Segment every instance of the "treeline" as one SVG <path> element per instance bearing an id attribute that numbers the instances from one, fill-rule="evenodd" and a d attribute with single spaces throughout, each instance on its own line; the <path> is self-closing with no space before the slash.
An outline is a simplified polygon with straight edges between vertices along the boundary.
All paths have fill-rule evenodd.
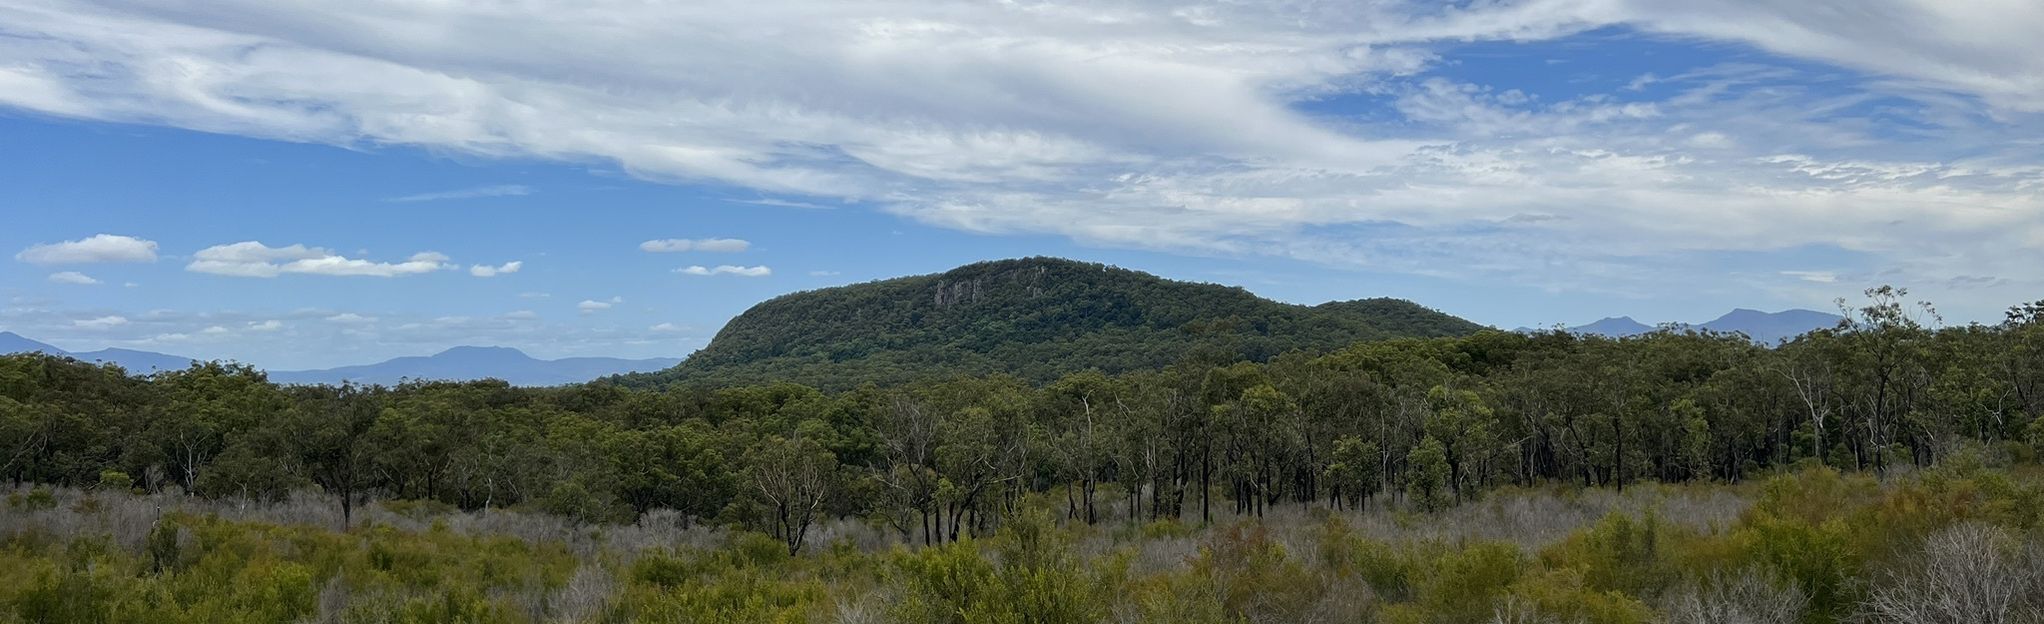
<path id="1" fill-rule="evenodd" d="M 792 384 L 713 389 L 638 390 L 607 384 L 529 390 L 494 382 L 405 384 L 397 387 L 279 387 L 251 368 L 213 363 L 138 379 L 115 369 L 34 354 L 0 357 L 0 476 L 14 482 L 159 491 L 175 488 L 210 497 L 279 498 L 314 487 L 341 500 L 345 514 L 366 498 L 431 500 L 470 510 L 521 506 L 591 522 L 624 521 L 656 509 L 773 534 L 795 552 L 820 518 L 857 516 L 890 527 L 906 540 L 933 544 L 991 532 L 1033 492 L 1061 500 L 1066 518 L 1091 523 L 1120 518 L 1202 520 L 1263 514 L 1274 506 L 1442 508 L 1502 484 L 1569 483 L 1620 488 L 1644 481 L 1741 480 L 1774 467 L 1808 462 L 1857 471 L 1929 464 L 1962 447 L 2027 458 L 2044 439 L 2044 303 L 2018 307 L 1998 326 L 1939 327 L 1928 308 L 1906 304 L 1902 291 L 1879 289 L 1844 324 L 1768 349 L 1738 336 L 1666 332 L 1624 339 L 1488 332 L 1467 337 L 1369 342 L 1324 355 L 1288 354 L 1260 364 L 1193 358 L 1164 370 L 1117 375 L 1079 372 L 1040 386 L 1003 376 L 828 393 Z"/>

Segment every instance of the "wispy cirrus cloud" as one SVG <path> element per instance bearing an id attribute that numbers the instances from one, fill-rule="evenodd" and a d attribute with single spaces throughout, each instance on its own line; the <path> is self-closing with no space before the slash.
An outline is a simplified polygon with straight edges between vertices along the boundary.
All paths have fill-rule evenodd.
<path id="1" fill-rule="evenodd" d="M 128 318 L 118 315 L 107 315 L 92 318 L 73 321 L 72 325 L 78 328 L 92 330 L 102 330 L 126 325 L 130 323 Z"/>
<path id="2" fill-rule="evenodd" d="M 665 239 L 649 240 L 640 244 L 639 248 L 643 251 L 651 253 L 710 252 L 717 253 L 732 253 L 743 252 L 751 248 L 751 243 L 747 240 L 728 238 L 705 238 L 703 239 Z"/>
<path id="3" fill-rule="evenodd" d="M 88 275 L 79 272 L 71 271 L 65 271 L 51 274 L 47 277 L 49 281 L 56 283 L 79 285 L 96 285 L 102 282 Z"/>
<path id="4" fill-rule="evenodd" d="M 833 207 L 816 203 L 774 198 L 757 198 L 755 199 L 741 199 L 727 200 L 733 203 L 774 207 L 820 210 L 827 210 Z"/>
<path id="5" fill-rule="evenodd" d="M 1155 1 L 991 3 L 723 1 L 667 4 L 605 0 L 578 4 L 259 2 L 112 3 L 89 0 L 0 0 L 0 72 L 0 104 L 57 116 L 155 124 L 297 141 L 413 146 L 472 155 L 608 163 L 647 180 L 739 187 L 759 193 L 869 206 L 927 224 L 985 234 L 1051 234 L 1094 245 L 1196 254 L 1281 256 L 1341 267 L 1577 289 L 1649 292 L 1676 284 L 1740 288 L 1715 267 L 1727 253 L 1771 263 L 1802 249 L 1823 249 L 1858 264 L 1839 270 L 1937 285 L 1971 275 L 2031 275 L 2044 257 L 2044 170 L 2044 126 L 2044 3 L 1918 0 L 1698 1 L 1505 0 L 1474 3 L 1244 3 Z M 1541 54 L 1549 42 L 1608 44 L 1657 47 L 1668 66 L 1563 93 L 1524 91 L 1453 71 L 1471 41 Z M 2044 285 L 2034 276 L 1963 290 L 1965 298 L 2005 301 Z M 1782 267 L 1750 273 L 1775 288 L 1803 281 Z M 441 191 L 416 200 L 460 198 L 463 191 Z"/>
<path id="6" fill-rule="evenodd" d="M 431 192 L 385 198 L 387 202 L 405 203 L 473 199 L 482 198 L 524 196 L 535 193 L 536 189 L 523 185 L 491 185 L 461 189 Z"/>

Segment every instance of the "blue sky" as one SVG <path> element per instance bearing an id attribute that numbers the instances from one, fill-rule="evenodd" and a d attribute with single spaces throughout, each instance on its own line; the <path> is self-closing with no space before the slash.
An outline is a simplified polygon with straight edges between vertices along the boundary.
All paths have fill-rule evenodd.
<path id="1" fill-rule="evenodd" d="M 1948 322 L 1994 321 L 2003 306 L 2039 298 L 2044 222 L 2044 6 L 1893 0 L 1780 3 L 1526 0 L 1450 5 L 1395 1 L 1322 4 L 797 2 L 529 4 L 0 1 L 0 327 L 68 348 L 131 347 L 287 369 L 357 363 L 469 344 L 511 345 L 539 355 L 685 356 L 745 307 L 780 293 L 944 269 L 982 259 L 1046 254 L 1106 262 L 1175 278 L 1226 283 L 1296 303 L 1395 295 L 1497 327 L 1580 323 L 1620 313 L 1651 321 L 1704 321 L 1733 307 L 1830 309 L 1832 299 L 1891 282 L 1938 303 Z"/>

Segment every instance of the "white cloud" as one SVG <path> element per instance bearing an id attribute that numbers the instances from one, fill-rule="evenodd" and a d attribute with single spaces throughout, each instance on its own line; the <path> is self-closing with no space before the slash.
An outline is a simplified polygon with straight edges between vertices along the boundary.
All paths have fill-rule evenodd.
<path id="1" fill-rule="evenodd" d="M 129 319 L 118 315 L 109 315 L 88 319 L 81 319 L 73 322 L 73 326 L 82 329 L 88 329 L 92 330 L 105 329 L 126 325 L 130 323 Z"/>
<path id="2" fill-rule="evenodd" d="M 584 314 L 588 314 L 609 309 L 624 302 L 624 298 L 620 296 L 614 296 L 607 300 L 584 300 L 577 304 L 578 310 Z"/>
<path id="3" fill-rule="evenodd" d="M 1687 143 L 1693 147 L 1705 149 L 1720 149 L 1734 147 L 1734 141 L 1724 134 L 1719 132 L 1700 132 L 1688 138 Z"/>
<path id="4" fill-rule="evenodd" d="M 285 274 L 392 277 L 427 273 L 456 268 L 445 255 L 434 252 L 418 252 L 399 262 L 379 262 L 345 257 L 329 250 L 297 244 L 284 247 L 270 247 L 255 240 L 219 245 L 200 250 L 186 267 L 188 271 L 229 276 L 269 278 Z"/>
<path id="5" fill-rule="evenodd" d="M 82 285 L 95 285 L 100 283 L 100 281 L 85 274 L 72 271 L 66 271 L 51 274 L 47 277 L 49 281 L 58 283 Z"/>
<path id="6" fill-rule="evenodd" d="M 671 333 L 685 331 L 688 328 L 669 322 L 663 322 L 658 324 L 654 325 L 649 328 L 650 331 L 661 333 Z"/>
<path id="7" fill-rule="evenodd" d="M 534 320 L 540 318 L 536 312 L 529 310 L 518 310 L 504 314 L 502 318 L 514 320 Z"/>
<path id="8" fill-rule="evenodd" d="M 378 320 L 377 317 L 363 315 L 351 312 L 346 312 L 325 317 L 325 320 L 335 323 L 356 325 L 373 323 Z"/>
<path id="9" fill-rule="evenodd" d="M 211 335 L 222 335 L 231 333 L 231 331 L 222 326 L 215 325 L 213 326 L 209 326 L 201 331 L 202 334 Z"/>
<path id="10" fill-rule="evenodd" d="M 260 321 L 252 321 L 247 324 L 250 331 L 261 332 L 274 332 L 282 329 L 284 325 L 280 320 L 272 319 Z"/>
<path id="11" fill-rule="evenodd" d="M 388 198 L 384 201 L 393 202 L 419 202 L 530 195 L 536 191 L 530 187 L 521 185 L 496 185 L 446 191 L 424 193 Z"/>
<path id="12" fill-rule="evenodd" d="M 763 277 L 771 275 L 771 269 L 766 266 L 750 266 L 720 265 L 713 268 L 699 265 L 677 268 L 674 272 L 690 275 L 702 276 L 725 275 L 732 275 L 746 277 Z"/>
<path id="13" fill-rule="evenodd" d="M 807 273 L 811 276 L 818 277 L 832 277 L 841 275 L 841 272 L 832 270 L 814 270 Z"/>
<path id="14" fill-rule="evenodd" d="M 15 255 L 18 260 L 34 264 L 70 264 L 116 262 L 154 262 L 157 258 L 157 242 L 128 236 L 99 234 L 80 240 L 34 245 Z M 0 104 L 5 104 L 6 96 L 0 95 Z M 4 32 L 6 27 L 0 27 L 0 32 Z"/>
<path id="15" fill-rule="evenodd" d="M 539 292 L 524 292 L 517 295 L 523 299 L 545 299 L 551 297 L 551 293 Z"/>
<path id="16" fill-rule="evenodd" d="M 718 238 L 707 238 L 705 239 L 672 239 L 650 240 L 641 243 L 640 249 L 647 252 L 664 253 L 687 252 L 691 251 L 733 253 L 747 251 L 750 247 L 750 242 L 742 239 Z"/>
<path id="17" fill-rule="evenodd" d="M 733 203 L 764 206 L 818 210 L 827 210 L 833 207 L 814 203 L 774 198 L 759 198 L 746 200 L 727 200 Z"/>
<path id="18" fill-rule="evenodd" d="M 477 277 L 494 277 L 498 275 L 516 273 L 522 268 L 522 261 L 511 261 L 498 266 L 480 265 L 472 265 L 469 270 L 471 275 Z"/>
<path id="19" fill-rule="evenodd" d="M 1816 271 L 1786 270 L 1778 272 L 1782 275 L 1795 278 L 1801 281 L 1826 284 L 1838 282 L 1838 276 L 1835 272 L 1827 271 Z"/>

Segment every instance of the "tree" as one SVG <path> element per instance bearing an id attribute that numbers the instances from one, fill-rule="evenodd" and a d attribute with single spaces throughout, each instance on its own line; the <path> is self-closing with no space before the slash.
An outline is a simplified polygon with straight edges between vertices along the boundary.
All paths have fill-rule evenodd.
<path id="1" fill-rule="evenodd" d="M 1669 409 L 1673 422 L 1682 428 L 1679 443 L 1679 461 L 1689 479 L 1708 479 L 1712 468 L 1711 457 L 1712 441 L 1710 424 L 1702 408 L 1691 399 L 1685 398 L 1676 401 Z"/>
<path id="2" fill-rule="evenodd" d="M 1330 495 L 1338 503 L 1344 495 L 1363 509 L 1367 509 L 1368 501 L 1381 487 L 1379 468 L 1381 451 L 1376 443 L 1353 436 L 1348 436 L 1336 441 L 1332 455 L 1332 461 L 1327 468 L 1328 480 L 1332 485 Z"/>
<path id="3" fill-rule="evenodd" d="M 345 384 L 338 386 L 314 386 L 297 388 L 293 393 L 295 406 L 290 412 L 291 441 L 298 462 L 303 465 L 311 481 L 339 499 L 342 512 L 342 529 L 352 525 L 352 513 L 359 495 L 372 478 L 374 452 L 370 444 L 370 434 L 382 409 L 384 390 L 379 387 L 366 387 Z"/>
<path id="4" fill-rule="evenodd" d="M 1078 483 L 1079 493 L 1075 498 L 1068 495 L 1067 518 L 1082 519 L 1089 524 L 1099 521 L 1095 506 L 1095 496 L 1101 474 L 1107 467 L 1110 440 L 1107 436 L 1107 414 L 1119 399 L 1114 382 L 1096 370 L 1066 376 L 1039 393 L 1042 398 L 1037 413 L 1040 424 L 1038 443 L 1045 457 L 1049 458 L 1065 482 L 1068 494 L 1072 483 Z"/>
<path id="5" fill-rule="evenodd" d="M 228 447 L 233 438 L 256 429 L 262 424 L 275 422 L 288 405 L 288 398 L 259 371 L 245 365 L 210 362 L 194 364 L 191 368 L 158 374 L 153 384 L 165 398 L 158 413 L 150 421 L 150 438 L 159 444 L 176 480 L 189 491 L 197 487 L 201 471 Z"/>
<path id="6" fill-rule="evenodd" d="M 810 527 L 824 503 L 840 482 L 839 464 L 835 455 L 821 445 L 798 434 L 795 438 L 770 437 L 754 448 L 747 471 L 752 490 L 769 509 L 771 532 L 786 544 L 791 555 L 800 551 Z"/>
<path id="7" fill-rule="evenodd" d="M 1497 438 L 1494 432 L 1495 414 L 1476 392 L 1464 390 L 1453 390 L 1436 385 L 1428 394 L 1428 402 L 1433 411 L 1424 424 L 1427 437 L 1441 443 L 1448 470 L 1448 485 L 1458 503 L 1464 498 L 1465 490 L 1480 484 L 1487 478 L 1491 459 L 1497 447 Z"/>
<path id="8" fill-rule="evenodd" d="M 1450 471 L 1445 444 L 1430 435 L 1423 438 L 1420 443 L 1409 455 L 1410 472 L 1407 484 L 1408 494 L 1414 506 L 1421 510 L 1430 511 L 1442 509 L 1448 505 L 1447 486 Z"/>

